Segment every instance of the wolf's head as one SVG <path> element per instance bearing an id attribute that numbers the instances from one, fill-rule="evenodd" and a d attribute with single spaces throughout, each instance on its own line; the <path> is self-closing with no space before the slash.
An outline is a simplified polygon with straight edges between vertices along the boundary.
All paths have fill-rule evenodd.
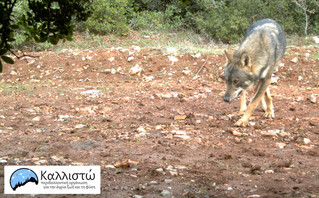
<path id="1" fill-rule="evenodd" d="M 227 86 L 227 88 L 224 97 L 224 101 L 229 102 L 231 102 L 239 96 L 242 92 L 243 91 L 249 88 L 254 85 L 256 77 L 252 74 L 251 69 L 251 63 L 250 58 L 247 54 L 243 53 L 238 57 L 233 57 L 230 55 L 225 51 L 226 62 L 225 73 L 225 79 Z"/>

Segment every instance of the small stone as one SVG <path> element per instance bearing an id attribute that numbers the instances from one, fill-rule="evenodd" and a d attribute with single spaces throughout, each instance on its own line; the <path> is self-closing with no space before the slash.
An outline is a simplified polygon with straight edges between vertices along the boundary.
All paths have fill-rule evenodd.
<path id="1" fill-rule="evenodd" d="M 317 44 L 319 44 L 319 37 L 318 36 L 314 36 L 313 39 L 313 41 Z"/>
<path id="2" fill-rule="evenodd" d="M 309 99 L 311 103 L 317 103 L 317 99 L 315 95 L 312 94 Z"/>
<path id="3" fill-rule="evenodd" d="M 171 193 L 171 192 L 167 190 L 164 190 L 161 192 L 161 196 L 165 197 L 166 196 L 170 195 Z"/>
<path id="4" fill-rule="evenodd" d="M 139 127 L 135 130 L 139 133 L 146 133 L 148 132 L 144 129 L 145 128 L 141 126 Z"/>
<path id="5" fill-rule="evenodd" d="M 291 136 L 290 135 L 290 134 L 286 132 L 282 131 L 277 134 L 281 137 Z"/>
<path id="6" fill-rule="evenodd" d="M 287 145 L 284 143 L 276 143 L 276 147 L 280 148 L 281 149 L 282 149 Z"/>
<path id="7" fill-rule="evenodd" d="M 153 185 L 158 185 L 158 182 L 156 181 L 152 181 L 148 184 Z"/>
<path id="8" fill-rule="evenodd" d="M 140 76 L 140 75 L 143 70 L 142 66 L 141 68 L 137 63 L 134 67 L 130 68 L 129 73 L 129 74 L 133 75 L 137 75 Z"/>
<path id="9" fill-rule="evenodd" d="M 291 61 L 291 62 L 296 63 L 298 62 L 298 58 L 296 57 L 294 57 Z"/>
<path id="10" fill-rule="evenodd" d="M 168 58 L 171 63 L 172 64 L 173 64 L 178 61 L 180 60 L 176 57 L 174 56 L 168 56 Z"/>
<path id="11" fill-rule="evenodd" d="M 166 49 L 168 54 L 176 54 L 178 50 L 177 49 L 172 47 L 169 47 Z"/>
<path id="12" fill-rule="evenodd" d="M 157 168 L 155 171 L 159 173 L 165 173 L 163 169 L 164 168 Z"/>
<path id="13" fill-rule="evenodd" d="M 111 62 L 112 62 L 116 59 L 114 57 L 110 57 L 108 60 Z"/>
<path id="14" fill-rule="evenodd" d="M 303 79 L 303 77 L 302 76 L 298 76 L 298 81 L 302 81 Z"/>
<path id="15" fill-rule="evenodd" d="M 7 161 L 1 158 L 0 159 L 0 164 L 6 164 L 7 162 Z"/>
<path id="16" fill-rule="evenodd" d="M 306 138 L 303 139 L 304 144 L 309 144 L 311 142 L 310 139 Z"/>
<path id="17" fill-rule="evenodd" d="M 127 61 L 130 62 L 135 59 L 133 58 L 135 57 L 129 56 L 131 57 L 128 57 Z"/>
<path id="18" fill-rule="evenodd" d="M 254 195 L 250 195 L 246 197 L 248 198 L 260 198 L 261 196 L 256 194 Z"/>
<path id="19" fill-rule="evenodd" d="M 187 116 L 185 115 L 176 115 L 174 118 L 174 120 L 185 120 Z"/>
<path id="20" fill-rule="evenodd" d="M 273 174 L 275 172 L 272 170 L 265 170 L 265 173 L 268 174 Z"/>
<path id="21" fill-rule="evenodd" d="M 271 136 L 276 137 L 277 135 L 280 131 L 279 129 L 279 131 L 275 130 L 269 130 L 267 131 L 261 131 L 261 135 L 266 136 Z"/>
<path id="22" fill-rule="evenodd" d="M 176 171 L 169 171 L 170 175 L 173 176 L 178 176 L 178 172 Z"/>
<path id="23" fill-rule="evenodd" d="M 133 195 L 133 198 L 143 198 L 143 196 L 139 195 Z"/>
<path id="24" fill-rule="evenodd" d="M 187 66 L 182 72 L 183 74 L 187 76 L 191 74 L 192 72 Z"/>
<path id="25" fill-rule="evenodd" d="M 155 77 L 153 76 L 144 76 L 143 79 L 144 81 L 149 82 L 155 79 Z"/>
<path id="26" fill-rule="evenodd" d="M 12 76 L 17 75 L 17 72 L 13 71 L 12 71 L 11 70 L 10 75 L 14 75 Z"/>
<path id="27" fill-rule="evenodd" d="M 78 124 L 74 127 L 77 129 L 80 129 L 85 127 L 87 125 L 82 124 Z"/>
<path id="28" fill-rule="evenodd" d="M 235 136 L 239 136 L 238 137 L 242 136 L 242 133 L 239 132 L 235 130 L 231 132 L 233 133 L 232 134 Z"/>
<path id="29" fill-rule="evenodd" d="M 170 183 L 174 180 L 170 179 L 165 179 L 164 182 L 166 183 Z"/>
<path id="30" fill-rule="evenodd" d="M 40 117 L 36 117 L 31 120 L 37 122 L 40 121 Z"/>
<path id="31" fill-rule="evenodd" d="M 237 143 L 241 143 L 241 139 L 237 137 L 235 137 L 235 142 Z"/>
<path id="32" fill-rule="evenodd" d="M 115 169 L 115 166 L 113 165 L 106 165 L 105 168 L 110 169 Z"/>

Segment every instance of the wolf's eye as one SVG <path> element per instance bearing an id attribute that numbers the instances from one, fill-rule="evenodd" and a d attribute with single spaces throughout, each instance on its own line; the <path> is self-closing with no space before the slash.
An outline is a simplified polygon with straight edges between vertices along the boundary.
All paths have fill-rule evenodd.
<path id="1" fill-rule="evenodd" d="M 238 79 L 234 79 L 232 80 L 233 84 L 238 84 L 239 82 L 239 80 Z"/>

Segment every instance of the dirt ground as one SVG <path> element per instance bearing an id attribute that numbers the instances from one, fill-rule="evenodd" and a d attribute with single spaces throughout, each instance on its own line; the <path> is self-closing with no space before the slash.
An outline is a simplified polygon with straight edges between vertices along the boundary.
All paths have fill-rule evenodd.
<path id="1" fill-rule="evenodd" d="M 234 127 L 234 123 L 238 120 L 239 99 L 229 104 L 223 101 L 225 86 L 223 78 L 224 55 L 198 54 L 168 55 L 157 49 L 141 49 L 135 45 L 128 49 L 116 48 L 93 51 L 82 51 L 66 49 L 61 52 L 39 52 L 30 54 L 40 57 L 34 58 L 26 57 L 17 61 L 15 65 L 4 65 L 4 71 L 0 76 L 0 164 L 0 189 L 1 197 L 27 197 L 3 195 L 3 166 L 8 165 L 101 165 L 101 195 L 46 195 L 46 197 L 211 197 L 319 197 L 319 70 L 318 47 L 289 47 L 282 63 L 277 67 L 270 90 L 272 94 L 275 108 L 275 119 L 263 119 L 263 111 L 259 106 L 250 121 L 250 127 Z"/>

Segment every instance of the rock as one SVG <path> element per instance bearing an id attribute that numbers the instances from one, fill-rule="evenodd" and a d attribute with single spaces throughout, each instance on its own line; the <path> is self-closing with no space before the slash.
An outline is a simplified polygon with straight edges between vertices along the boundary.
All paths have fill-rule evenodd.
<path id="1" fill-rule="evenodd" d="M 186 134 L 186 132 L 182 131 L 170 131 L 173 133 L 173 137 L 175 138 L 179 138 L 185 140 L 187 140 L 191 138 L 191 137 Z"/>
<path id="2" fill-rule="evenodd" d="M 239 136 L 238 137 L 242 136 L 242 133 L 239 132 L 235 130 L 231 132 L 233 133 L 232 134 L 235 136 Z"/>
<path id="3" fill-rule="evenodd" d="M 85 127 L 87 125 L 82 124 L 78 124 L 74 127 L 77 129 L 80 129 Z"/>
<path id="4" fill-rule="evenodd" d="M 133 50 L 138 52 L 141 51 L 141 47 L 137 46 L 133 46 L 135 45 L 131 46 L 133 47 Z"/>
<path id="5" fill-rule="evenodd" d="M 167 190 L 164 190 L 161 192 L 161 196 L 165 197 L 166 196 L 170 195 L 171 193 L 171 192 Z"/>
<path id="6" fill-rule="evenodd" d="M 135 130 L 139 133 L 147 133 L 147 132 L 144 127 L 141 126 L 139 127 Z"/>
<path id="7" fill-rule="evenodd" d="M 192 72 L 187 66 L 182 72 L 183 74 L 187 76 L 191 74 Z"/>
<path id="8" fill-rule="evenodd" d="M 271 79 L 271 84 L 278 84 L 279 77 L 277 76 L 273 76 Z"/>
<path id="9" fill-rule="evenodd" d="M 98 90 L 85 90 L 87 91 L 83 91 L 79 94 L 84 95 L 88 95 L 92 97 L 98 97 L 100 95 L 100 91 Z"/>
<path id="10" fill-rule="evenodd" d="M 133 198 L 143 198 L 143 196 L 139 195 L 133 195 Z"/>
<path id="11" fill-rule="evenodd" d="M 261 196 L 256 194 L 254 195 L 250 195 L 246 197 L 248 198 L 260 198 Z"/>
<path id="12" fill-rule="evenodd" d="M 290 134 L 286 132 L 282 131 L 281 131 L 277 134 L 281 137 L 291 136 L 290 135 Z"/>
<path id="13" fill-rule="evenodd" d="M 0 159 L 0 164 L 6 164 L 7 162 L 8 161 L 1 158 Z"/>
<path id="14" fill-rule="evenodd" d="M 114 169 L 117 168 L 113 165 L 106 165 L 105 168 L 110 169 Z"/>
<path id="15" fill-rule="evenodd" d="M 128 168 L 132 166 L 133 165 L 138 165 L 139 162 L 130 160 L 123 160 L 125 161 L 117 162 L 113 165 L 117 168 Z"/>
<path id="16" fill-rule="evenodd" d="M 201 53 L 197 53 L 194 55 L 190 55 L 194 58 L 200 58 L 201 57 Z"/>
<path id="17" fill-rule="evenodd" d="M 174 180 L 170 179 L 164 179 L 164 182 L 166 183 L 170 183 Z"/>
<path id="18" fill-rule="evenodd" d="M 137 64 L 133 67 L 131 69 L 130 67 L 129 74 L 133 75 L 137 75 L 140 76 L 141 72 L 142 74 L 143 68 L 141 67 Z"/>
<path id="19" fill-rule="evenodd" d="M 287 145 L 284 143 L 276 143 L 276 147 L 280 148 L 281 149 L 282 149 Z"/>
<path id="20" fill-rule="evenodd" d="M 298 76 L 298 81 L 304 80 L 303 79 L 303 77 L 302 76 Z"/>
<path id="21" fill-rule="evenodd" d="M 298 59 L 299 58 L 295 57 L 291 60 L 291 62 L 296 63 L 298 63 Z"/>
<path id="22" fill-rule="evenodd" d="M 174 120 L 185 120 L 187 116 L 185 115 L 176 115 L 174 118 Z"/>
<path id="23" fill-rule="evenodd" d="M 178 61 L 180 60 L 176 57 L 174 56 L 168 56 L 168 58 L 171 63 L 172 64 L 173 64 Z"/>
<path id="24" fill-rule="evenodd" d="M 149 82 L 155 79 L 155 77 L 153 76 L 144 76 L 143 79 L 144 81 Z"/>
<path id="25" fill-rule="evenodd" d="M 153 185 L 158 185 L 158 182 L 156 181 L 152 181 L 148 184 Z"/>
<path id="26" fill-rule="evenodd" d="M 157 168 L 155 171 L 159 173 L 165 174 L 164 170 L 162 169 L 164 168 Z"/>
<path id="27" fill-rule="evenodd" d="M 177 49 L 172 47 L 169 47 L 166 49 L 168 54 L 176 54 L 178 50 Z"/>
<path id="28" fill-rule="evenodd" d="M 111 62 L 112 62 L 116 59 L 114 57 L 110 57 L 108 60 Z"/>
<path id="29" fill-rule="evenodd" d="M 269 130 L 267 131 L 261 131 L 261 135 L 266 136 L 270 136 L 277 137 L 277 134 L 281 131 L 279 130 Z"/>
<path id="30" fill-rule="evenodd" d="M 129 56 L 131 57 L 128 57 L 127 61 L 130 62 L 135 59 L 133 58 L 135 57 Z"/>
<path id="31" fill-rule="evenodd" d="M 232 187 L 228 187 L 227 189 L 228 191 L 232 191 L 234 189 Z"/>
<path id="32" fill-rule="evenodd" d="M 34 118 L 33 117 L 32 121 L 37 122 L 41 121 L 40 120 L 40 117 L 38 116 Z"/>
<path id="33" fill-rule="evenodd" d="M 312 94 L 309 99 L 311 103 L 317 103 L 317 99 L 315 95 Z"/>
<path id="34" fill-rule="evenodd" d="M 69 115 L 58 115 L 58 121 L 61 121 L 62 122 L 67 120 L 71 118 L 70 117 Z"/>
<path id="35" fill-rule="evenodd" d="M 187 167 L 182 165 L 176 165 L 175 168 L 181 170 L 187 169 Z"/>
<path id="36" fill-rule="evenodd" d="M 18 72 L 12 71 L 11 70 L 10 75 L 14 76 L 18 74 L 16 73 Z"/>
<path id="37" fill-rule="evenodd" d="M 303 139 L 304 144 L 309 144 L 311 142 L 310 139 L 306 138 Z"/>
<path id="38" fill-rule="evenodd" d="M 272 170 L 265 170 L 265 173 L 268 174 L 273 174 L 275 172 Z"/>
<path id="39" fill-rule="evenodd" d="M 319 44 L 319 37 L 318 36 L 314 36 L 313 39 L 313 41 L 317 44 Z"/>

